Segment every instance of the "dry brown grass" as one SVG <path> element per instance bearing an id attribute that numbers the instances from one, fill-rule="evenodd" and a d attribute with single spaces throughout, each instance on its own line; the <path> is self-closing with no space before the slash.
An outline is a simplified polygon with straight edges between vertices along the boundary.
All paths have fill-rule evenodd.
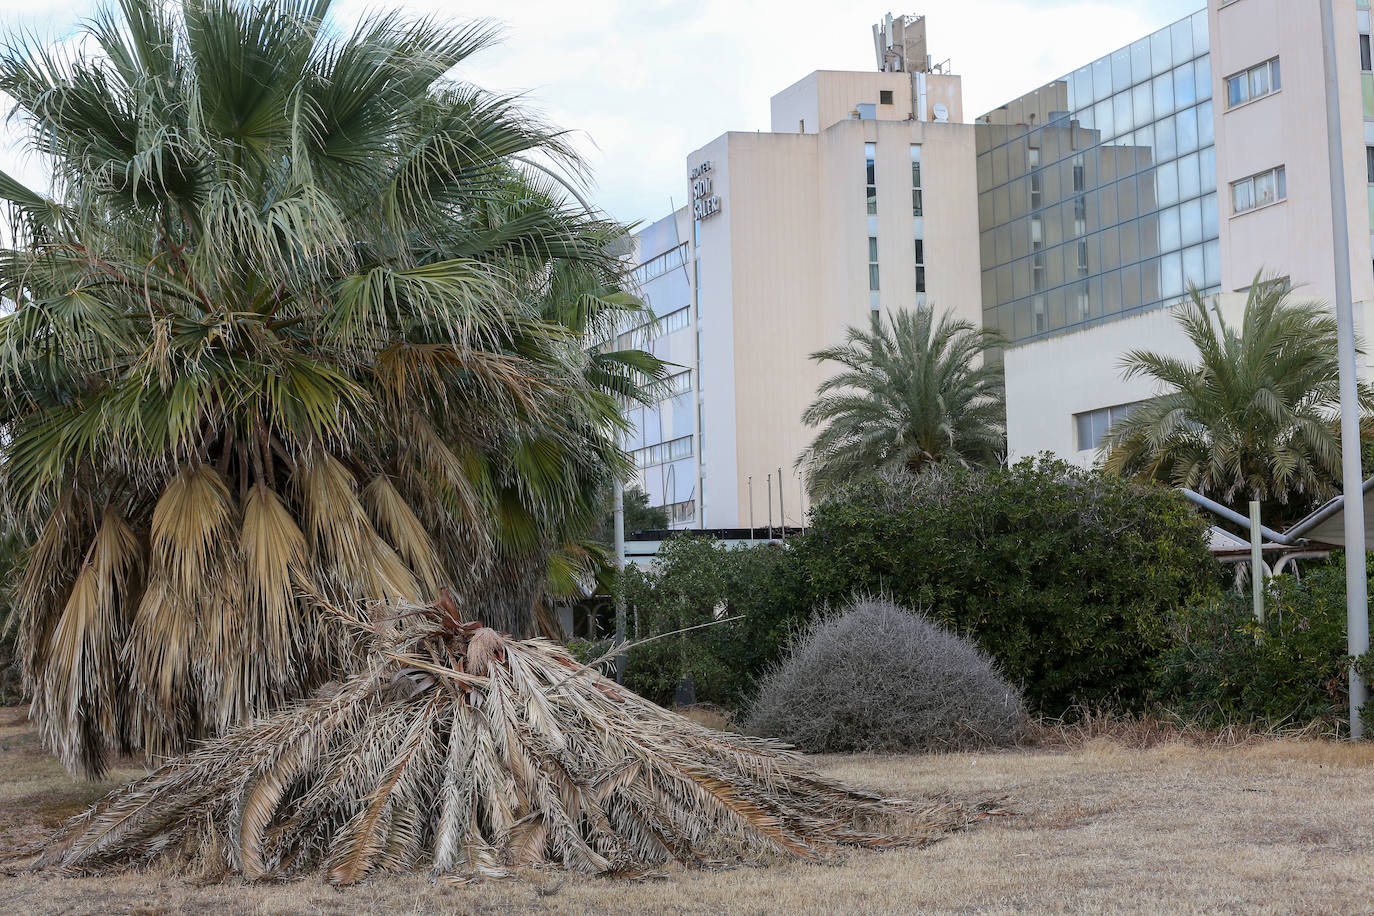
<path id="1" fill-rule="evenodd" d="M 1014 816 L 992 818 L 929 849 L 854 853 L 840 866 L 791 865 L 719 872 L 669 871 L 666 881 L 631 883 L 530 871 L 517 880 L 458 886 L 434 883 L 423 877 L 382 879 L 340 892 L 313 879 L 280 884 L 199 886 L 154 870 L 101 879 L 67 879 L 19 874 L 0 878 L 0 898 L 12 913 L 507 913 L 1008 913 L 1369 913 L 1374 905 L 1374 744 L 1354 746 L 1319 740 L 1249 738 L 1230 746 L 1174 739 L 1148 740 L 1069 734 L 1050 746 L 992 753 L 913 756 L 824 756 L 818 761 L 826 775 L 863 787 L 901 793 L 947 791 L 960 795 L 1005 794 Z M 0 721 L 0 838 L 12 855 L 16 836 L 38 837 L 55 816 L 78 806 L 100 791 L 70 782 L 37 746 L 18 713 L 6 711 Z"/>

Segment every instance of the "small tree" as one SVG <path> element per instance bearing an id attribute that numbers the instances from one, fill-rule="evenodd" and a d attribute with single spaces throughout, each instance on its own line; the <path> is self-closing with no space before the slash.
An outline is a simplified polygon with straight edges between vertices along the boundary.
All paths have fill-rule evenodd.
<path id="1" fill-rule="evenodd" d="M 1001 343 L 997 335 L 945 314 L 937 318 L 930 307 L 899 311 L 890 314 L 885 324 L 876 313 L 868 330 L 849 328 L 844 344 L 811 354 L 813 360 L 838 363 L 842 370 L 819 387 L 817 398 L 802 415 L 807 426 L 823 428 L 797 464 L 806 467 L 812 491 L 821 494 L 857 476 L 887 469 L 915 474 L 928 464 L 944 461 L 960 463 L 991 463 L 1005 453 L 1005 410 L 1002 368 L 987 357 Z"/>
<path id="2" fill-rule="evenodd" d="M 1175 313 L 1196 354 L 1194 361 L 1145 350 L 1132 350 L 1122 359 L 1126 377 L 1145 377 L 1154 381 L 1160 394 L 1113 424 L 1103 445 L 1109 472 L 1191 488 L 1240 510 L 1253 498 L 1267 503 L 1266 516 L 1300 517 L 1310 505 L 1332 496 L 1340 479 L 1339 382 L 1335 317 L 1318 303 L 1294 301 L 1288 283 L 1257 278 L 1249 291 L 1240 327 L 1228 326 L 1214 303 L 1210 307 L 1196 289 Z M 1359 392 L 1362 415 L 1368 416 L 1374 404 L 1374 394 L 1361 382 Z"/>

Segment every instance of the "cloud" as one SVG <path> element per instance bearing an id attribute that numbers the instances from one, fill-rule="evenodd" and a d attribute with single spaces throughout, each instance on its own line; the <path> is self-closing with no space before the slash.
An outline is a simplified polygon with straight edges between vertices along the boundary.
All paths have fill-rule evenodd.
<path id="1" fill-rule="evenodd" d="M 587 159 L 595 178 L 594 201 L 625 221 L 655 219 L 686 200 L 685 155 L 727 130 L 767 130 L 769 97 L 815 69 L 873 69 L 870 26 L 886 10 L 824 0 L 553 0 L 470 0 L 459 8 L 464 18 L 489 18 L 503 25 L 504 42 L 465 63 L 459 75 L 489 89 L 525 92 L 526 102 L 557 125 L 575 131 L 574 142 Z M 1203 0 L 1163 0 L 1149 5 L 1127 0 L 923 0 L 932 57 L 951 60 L 953 72 L 962 74 L 966 115 L 982 113 L 1201 7 Z M 95 9 L 94 3 L 69 0 L 48 3 L 41 13 L 25 13 L 33 4 L 0 0 L 0 23 L 60 36 Z M 387 0 L 339 0 L 333 15 L 344 26 Z M 401 0 L 400 5 L 421 15 L 454 16 L 450 0 Z M 0 153 L 0 168 L 12 168 L 11 150 Z"/>

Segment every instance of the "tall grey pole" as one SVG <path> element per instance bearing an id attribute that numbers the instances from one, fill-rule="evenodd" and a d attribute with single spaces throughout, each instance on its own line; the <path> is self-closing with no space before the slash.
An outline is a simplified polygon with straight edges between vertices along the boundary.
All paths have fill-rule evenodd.
<path id="1" fill-rule="evenodd" d="M 754 524 L 754 509 L 752 489 L 752 474 L 747 477 L 749 505 L 749 518 L 750 538 L 751 542 L 755 539 Z"/>
<path id="2" fill-rule="evenodd" d="M 616 642 L 619 647 L 626 643 L 626 611 L 623 598 L 623 573 L 625 566 L 625 543 L 623 482 L 617 477 L 613 483 L 613 515 L 615 559 L 617 572 L 614 598 L 615 610 Z M 622 652 L 616 655 L 616 679 L 618 683 L 623 681 L 626 655 Z"/>
<path id="3" fill-rule="evenodd" d="M 1339 101 L 1339 76 L 1332 0 L 1322 0 L 1321 7 L 1330 191 L 1331 196 L 1339 370 L 1346 567 L 1348 651 L 1351 656 L 1363 655 L 1369 648 L 1368 601 L 1366 574 L 1366 553 L 1354 331 L 1346 187 Z M 1364 732 L 1359 710 L 1366 698 L 1366 688 L 1354 666 L 1349 671 L 1350 738 L 1357 741 Z"/>
<path id="4" fill-rule="evenodd" d="M 770 473 L 767 477 L 767 495 L 768 517 L 768 538 L 770 541 L 773 537 L 772 526 L 773 528 L 772 505 L 772 493 L 771 480 L 772 476 Z"/>
<path id="5" fill-rule="evenodd" d="M 1260 520 L 1260 501 L 1253 500 L 1249 502 L 1250 517 L 1252 592 L 1252 606 L 1254 615 L 1258 623 L 1263 624 L 1264 620 L 1263 595 L 1262 548 L 1262 538 Z"/>
<path id="6" fill-rule="evenodd" d="M 778 489 L 781 532 L 782 539 L 785 541 L 786 537 L 786 525 L 784 496 L 783 477 L 781 468 L 779 466 L 778 471 L 779 488 Z"/>

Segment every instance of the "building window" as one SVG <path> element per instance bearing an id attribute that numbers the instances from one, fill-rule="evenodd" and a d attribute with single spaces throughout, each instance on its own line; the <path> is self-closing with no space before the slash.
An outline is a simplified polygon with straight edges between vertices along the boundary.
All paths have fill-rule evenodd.
<path id="1" fill-rule="evenodd" d="M 1077 450 L 1084 451 L 1100 448 L 1104 439 L 1112 426 L 1146 401 L 1137 401 L 1129 403 L 1101 408 L 1074 415 Z"/>
<path id="2" fill-rule="evenodd" d="M 879 278 L 878 249 L 877 238 L 870 236 L 868 242 L 869 291 L 874 292 L 879 291 Z"/>
<path id="3" fill-rule="evenodd" d="M 915 289 L 918 294 L 922 294 L 926 292 L 924 245 L 923 239 L 917 238 L 914 242 L 915 266 Z"/>
<path id="4" fill-rule="evenodd" d="M 1281 166 L 1231 183 L 1233 214 L 1238 214 L 1279 201 L 1286 199 L 1286 185 L 1285 168 Z"/>
<path id="5" fill-rule="evenodd" d="M 1032 211 L 1040 209 L 1042 205 L 1043 180 L 1042 174 L 1039 170 L 1041 163 L 1041 150 L 1033 147 L 1028 149 L 1028 166 L 1030 182 L 1030 207 Z"/>
<path id="6" fill-rule="evenodd" d="M 880 90 L 879 95 L 879 100 L 880 104 L 889 105 L 893 104 L 893 90 Z"/>
<path id="7" fill-rule="evenodd" d="M 662 384 L 661 397 L 665 399 L 688 393 L 691 388 L 691 370 L 684 370 L 665 379 Z"/>
<path id="8" fill-rule="evenodd" d="M 1226 79 L 1228 109 L 1279 90 L 1281 85 L 1279 59 L 1275 58 L 1233 75 Z"/>
<path id="9" fill-rule="evenodd" d="M 923 215 L 923 204 L 921 166 L 921 146 L 917 144 L 911 144 L 910 149 L 912 180 L 912 208 L 914 217 L 919 217 Z"/>
<path id="10" fill-rule="evenodd" d="M 677 268 L 685 265 L 687 245 L 683 243 L 673 249 L 637 266 L 633 271 L 634 280 L 641 284 Z"/>
<path id="11" fill-rule="evenodd" d="M 865 143 L 866 174 L 866 205 L 868 214 L 876 214 L 877 206 L 875 160 L 876 152 L 876 143 Z"/>
<path id="12" fill-rule="evenodd" d="M 1371 42 L 1370 35 L 1362 33 L 1358 35 L 1361 66 L 1361 70 L 1367 72 L 1374 70 L 1374 61 L 1371 60 Z"/>
<path id="13" fill-rule="evenodd" d="M 668 314 L 661 319 L 660 326 L 660 337 L 687 327 L 689 323 L 690 309 L 685 307 Z"/>
<path id="14" fill-rule="evenodd" d="M 670 525 L 684 524 L 693 521 L 695 517 L 695 502 L 690 500 L 662 506 L 668 517 Z"/>
<path id="15" fill-rule="evenodd" d="M 1367 182 L 1374 185 L 1374 147 L 1366 146 L 1367 158 Z"/>
<path id="16" fill-rule="evenodd" d="M 692 456 L 692 436 L 688 435 L 664 442 L 634 450 L 632 454 L 636 467 L 640 469 L 663 464 Z"/>

